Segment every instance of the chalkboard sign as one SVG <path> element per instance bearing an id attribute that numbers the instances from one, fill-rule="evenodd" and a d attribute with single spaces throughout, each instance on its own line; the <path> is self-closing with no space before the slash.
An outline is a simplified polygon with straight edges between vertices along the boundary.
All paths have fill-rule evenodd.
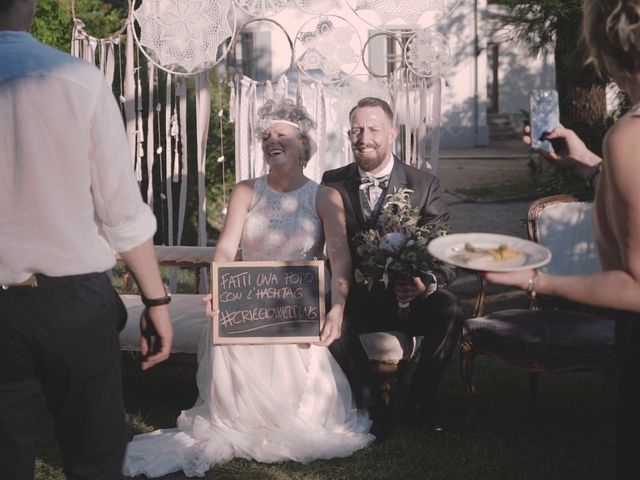
<path id="1" fill-rule="evenodd" d="M 213 344 L 224 344 L 305 343 L 319 341 L 319 336 L 325 313 L 324 284 L 324 261 L 307 261 L 305 262 L 214 262 L 212 266 L 212 282 L 214 311 L 218 312 L 213 321 Z"/>

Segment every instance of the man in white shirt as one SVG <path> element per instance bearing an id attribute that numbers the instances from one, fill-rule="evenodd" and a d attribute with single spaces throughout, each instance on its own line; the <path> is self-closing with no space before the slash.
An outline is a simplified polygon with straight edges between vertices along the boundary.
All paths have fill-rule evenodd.
<path id="1" fill-rule="evenodd" d="M 141 321 L 143 370 L 169 357 L 172 330 L 167 308 L 168 298 L 156 262 L 152 240 L 156 227 L 154 215 L 143 202 L 135 179 L 119 109 L 109 88 L 99 71 L 89 64 L 37 42 L 29 33 L 35 9 L 35 0 L 0 0 L 0 305 L 0 479 L 32 479 L 44 400 L 55 422 L 67 477 L 75 479 L 119 479 L 127 438 L 122 392 L 118 333 L 127 314 L 106 273 L 115 264 L 114 251 L 119 252 L 136 279 L 148 307 Z"/>

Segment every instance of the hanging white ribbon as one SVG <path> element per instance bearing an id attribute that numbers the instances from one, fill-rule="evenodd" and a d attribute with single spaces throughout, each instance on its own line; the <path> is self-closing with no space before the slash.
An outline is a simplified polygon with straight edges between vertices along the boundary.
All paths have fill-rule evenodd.
<path id="1" fill-rule="evenodd" d="M 432 121 L 430 132 L 431 136 L 431 153 L 430 157 L 431 171 L 434 175 L 438 174 L 440 140 L 441 128 L 441 106 L 442 84 L 443 78 L 441 76 L 435 80 L 432 90 L 432 110 L 431 115 L 433 120 Z"/>
<path id="2" fill-rule="evenodd" d="M 206 246 L 207 241 L 206 234 L 206 187 L 205 182 L 207 151 L 207 144 L 209 127 L 211 110 L 211 102 L 209 76 L 207 72 L 203 72 L 198 75 L 196 79 L 196 90 L 197 140 L 198 174 L 198 246 Z"/>
<path id="3" fill-rule="evenodd" d="M 427 84 L 427 79 L 421 78 L 419 86 L 419 100 L 420 104 L 419 109 L 419 126 L 417 130 L 416 144 L 417 146 L 417 168 L 425 170 L 428 170 L 426 158 L 427 138 L 426 140 L 427 128 L 427 99 L 429 90 Z"/>
<path id="4" fill-rule="evenodd" d="M 81 54 L 83 40 L 84 36 L 80 28 L 80 25 L 82 22 L 76 19 L 73 23 L 71 46 L 70 54 L 76 57 L 82 58 L 82 52 Z"/>
<path id="5" fill-rule="evenodd" d="M 90 63 L 94 65 L 96 64 L 96 50 L 98 46 L 98 39 L 91 36 L 87 36 L 87 44 L 88 48 L 85 49 L 84 55 L 84 59 Z"/>
<path id="6" fill-rule="evenodd" d="M 278 99 L 282 98 L 286 98 L 288 95 L 289 82 L 288 78 L 284 73 L 279 77 L 274 95 L 274 98 Z"/>
<path id="7" fill-rule="evenodd" d="M 114 37 L 103 42 L 101 52 L 102 50 L 102 61 L 101 68 L 104 72 L 105 78 L 109 85 L 113 85 L 113 82 L 115 70 L 115 45 L 119 45 L 119 37 Z"/>
<path id="8" fill-rule="evenodd" d="M 131 23 L 127 23 L 127 30 L 126 55 L 125 69 L 124 92 L 124 101 L 125 126 L 130 149 L 131 160 L 135 169 L 136 147 L 136 129 L 135 80 L 134 76 L 135 68 L 134 42 Z"/>
<path id="9" fill-rule="evenodd" d="M 314 138 L 317 148 L 314 158 L 314 168 L 312 172 L 308 172 L 309 176 L 319 183 L 326 168 L 326 154 L 327 150 L 326 139 L 326 100 L 323 85 L 318 82 L 314 91 L 314 106 L 313 113 L 316 126 Z"/>
<path id="10" fill-rule="evenodd" d="M 256 88 L 256 82 L 248 77 L 243 76 L 240 80 L 237 95 L 237 112 L 235 134 L 235 164 L 236 182 L 255 177 L 258 170 L 256 162 L 258 153 L 254 147 L 255 141 L 253 137 L 253 133 L 255 118 Z"/>
<path id="11" fill-rule="evenodd" d="M 181 180 L 179 200 L 178 220 L 177 245 L 181 245 L 184 226 L 184 222 L 186 207 L 188 171 L 187 165 L 188 155 L 187 120 L 187 95 L 186 80 L 181 78 L 179 89 L 180 140 L 181 148 Z"/>
<path id="12" fill-rule="evenodd" d="M 410 164 L 411 160 L 410 154 L 411 150 L 411 137 L 410 139 L 411 131 L 410 119 L 411 117 L 411 103 L 410 99 L 411 91 L 410 78 L 409 80 L 410 72 L 407 70 L 405 70 L 403 79 L 404 85 L 403 85 L 405 94 L 404 95 L 405 104 L 404 106 L 407 118 L 407 123 L 405 124 L 404 135 L 404 161 Z"/>
<path id="13" fill-rule="evenodd" d="M 197 144 L 198 166 L 198 246 L 207 246 L 207 236 L 206 232 L 207 216 L 206 175 L 207 146 L 211 109 L 211 102 L 210 85 L 208 72 L 203 72 L 196 77 L 196 85 Z M 203 268 L 200 271 L 200 279 L 205 281 L 199 281 L 199 293 L 205 293 L 209 291 L 207 269 Z"/>
<path id="14" fill-rule="evenodd" d="M 167 211 L 167 244 L 171 246 L 174 245 L 173 238 L 173 199 L 172 190 L 173 186 L 172 177 L 173 147 L 172 143 L 173 139 L 171 132 L 173 117 L 173 97 L 172 74 L 167 74 L 165 101 L 166 110 L 165 115 L 165 135 L 166 139 L 165 146 L 166 155 L 165 174 L 165 184 Z"/>
<path id="15" fill-rule="evenodd" d="M 229 97 L 229 123 L 235 123 L 237 116 L 238 109 L 239 105 L 237 104 L 236 91 L 235 83 L 233 81 L 229 81 L 227 84 L 230 90 Z"/>
<path id="16" fill-rule="evenodd" d="M 148 100 L 147 123 L 146 154 L 147 180 L 148 180 L 147 191 L 147 202 L 153 211 L 153 169 L 155 157 L 154 146 L 155 146 L 154 127 L 155 93 L 155 66 L 152 64 L 148 64 Z"/>
<path id="17" fill-rule="evenodd" d="M 139 71 L 136 80 L 136 149 L 135 170 L 136 178 L 139 183 L 142 181 L 142 161 L 145 153 L 144 150 L 144 128 L 142 116 L 142 89 Z M 139 58 L 137 64 L 140 65 Z"/>
<path id="18" fill-rule="evenodd" d="M 273 99 L 273 86 L 271 81 L 269 80 L 267 80 L 265 84 L 265 99 Z"/>

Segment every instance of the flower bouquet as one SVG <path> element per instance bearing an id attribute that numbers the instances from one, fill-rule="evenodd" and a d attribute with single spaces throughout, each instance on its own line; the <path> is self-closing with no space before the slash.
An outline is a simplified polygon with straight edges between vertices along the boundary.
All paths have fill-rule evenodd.
<path id="1" fill-rule="evenodd" d="M 437 261 L 427 252 L 427 245 L 432 239 L 446 234 L 449 230 L 448 224 L 430 225 L 420 224 L 420 216 L 418 208 L 412 206 L 410 202 L 410 189 L 404 188 L 387 195 L 381 210 L 377 227 L 362 232 L 355 237 L 359 267 L 355 271 L 355 279 L 357 283 L 365 283 L 370 291 L 376 281 L 381 281 L 387 289 L 391 281 L 408 280 L 419 276 L 426 284 L 432 280 L 426 280 Z M 409 311 L 409 304 L 399 304 L 399 313 L 402 318 L 407 318 Z"/>

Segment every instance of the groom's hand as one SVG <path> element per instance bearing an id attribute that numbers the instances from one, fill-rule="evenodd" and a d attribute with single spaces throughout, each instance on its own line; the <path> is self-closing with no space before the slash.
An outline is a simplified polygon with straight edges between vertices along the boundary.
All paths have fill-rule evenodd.
<path id="1" fill-rule="evenodd" d="M 394 292 L 399 303 L 409 303 L 416 298 L 424 294 L 427 290 L 427 288 L 422 280 L 418 276 L 408 280 L 399 280 L 394 283 Z"/>

